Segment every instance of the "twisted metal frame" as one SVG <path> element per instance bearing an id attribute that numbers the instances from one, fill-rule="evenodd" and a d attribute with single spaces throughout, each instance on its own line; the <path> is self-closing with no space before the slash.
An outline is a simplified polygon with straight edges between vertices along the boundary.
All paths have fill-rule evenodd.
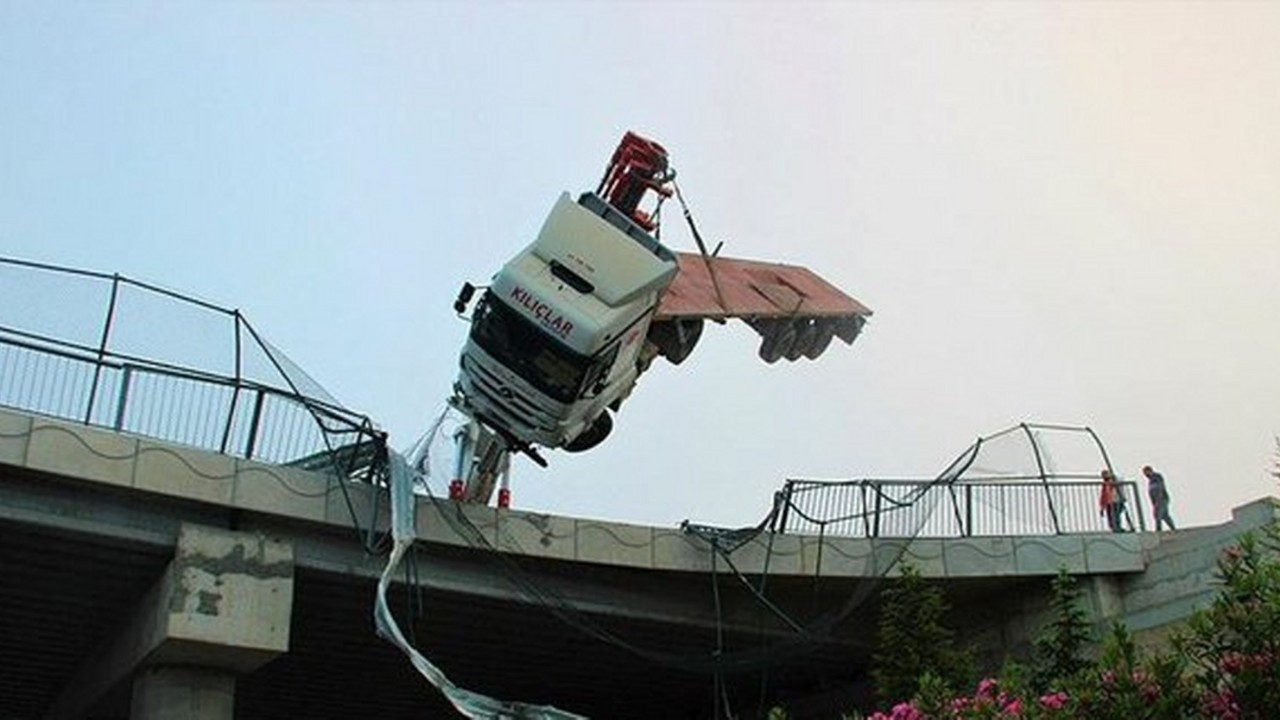
<path id="1" fill-rule="evenodd" d="M 1096 504 L 1102 485 L 1096 473 L 1058 472 L 1048 467 L 1037 429 L 1086 434 L 1099 452 L 1099 468 L 1113 469 L 1102 440 L 1090 427 L 1050 424 L 1022 423 L 977 440 L 935 478 L 873 478 L 845 480 L 788 479 L 778 494 L 779 513 L 775 529 L 786 532 L 863 537 L 959 537 L 1019 535 L 1052 535 L 1110 531 L 1105 519 L 1098 513 Z M 1028 453 L 1037 471 L 1031 474 L 983 475 L 973 469 L 983 447 L 995 440 L 1017 433 L 1026 438 Z M 1130 531 L 1146 531 L 1140 490 L 1132 480 L 1117 483 L 1124 502 L 1122 520 Z"/>

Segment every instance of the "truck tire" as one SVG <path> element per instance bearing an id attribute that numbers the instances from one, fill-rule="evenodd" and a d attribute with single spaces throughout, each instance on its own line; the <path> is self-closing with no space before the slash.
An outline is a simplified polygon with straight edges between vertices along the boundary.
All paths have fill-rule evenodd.
<path id="1" fill-rule="evenodd" d="M 808 346 L 804 349 L 804 354 L 808 359 L 813 360 L 817 359 L 829 346 L 835 334 L 835 325 L 833 321 L 825 319 L 817 319 L 815 322 L 816 332 L 815 336 Z"/>
<path id="2" fill-rule="evenodd" d="M 789 352 L 796 339 L 795 328 L 789 320 L 776 320 L 770 322 L 761 333 L 763 339 L 758 353 L 760 358 L 769 364 L 773 364 Z"/>
<path id="3" fill-rule="evenodd" d="M 701 318 L 669 320 L 656 322 L 651 325 L 647 338 L 659 348 L 659 353 L 674 365 L 679 365 L 692 353 L 702 333 L 704 322 Z"/>
<path id="4" fill-rule="evenodd" d="M 704 322 L 701 318 L 677 321 L 676 330 L 678 347 L 676 351 L 666 358 L 674 365 L 678 365 L 688 358 L 695 348 L 701 336 L 704 326 Z"/>
<path id="5" fill-rule="evenodd" d="M 860 333 L 866 321 L 865 317 L 858 315 L 848 315 L 837 320 L 835 324 L 835 336 L 839 338 L 846 344 L 852 344 Z"/>
<path id="6" fill-rule="evenodd" d="M 676 339 L 675 322 L 671 320 L 653 321 L 647 332 L 647 341 L 652 343 L 658 350 L 658 355 L 665 356 L 673 349 Z"/>
<path id="7" fill-rule="evenodd" d="M 589 428 L 585 430 L 564 446 L 564 450 L 571 453 L 582 452 L 594 448 L 606 439 L 611 432 L 613 424 L 612 418 L 608 411 L 602 411 Z"/>
<path id="8" fill-rule="evenodd" d="M 817 328 L 813 319 L 801 317 L 791 322 L 795 333 L 794 340 L 784 353 L 784 357 L 789 361 L 796 361 L 803 355 L 807 353 L 809 346 L 817 339 Z"/>

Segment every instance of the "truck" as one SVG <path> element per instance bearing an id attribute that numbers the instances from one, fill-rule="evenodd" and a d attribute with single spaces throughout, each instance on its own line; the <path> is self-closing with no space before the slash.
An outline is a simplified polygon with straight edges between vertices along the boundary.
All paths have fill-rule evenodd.
<path id="1" fill-rule="evenodd" d="M 638 379 L 658 356 L 678 366 L 693 352 L 707 320 L 719 323 L 740 318 L 762 337 L 759 355 L 765 362 L 818 358 L 836 337 L 851 345 L 872 312 L 805 267 L 719 257 L 718 249 L 709 253 L 680 191 L 666 149 L 653 140 L 627 131 L 615 151 L 595 192 L 559 195 L 535 240 L 504 264 L 477 299 L 475 286 L 465 283 L 453 307 L 460 316 L 469 315 L 470 329 L 460 355 L 458 376 L 449 404 L 467 420 L 454 436 L 455 449 L 451 499 L 487 503 L 499 481 L 498 506 L 508 506 L 510 454 L 519 451 L 545 467 L 539 448 L 581 452 L 598 446 L 612 431 L 612 417 L 635 388 Z M 698 253 L 674 252 L 659 240 L 662 204 L 675 196 L 698 247 Z"/>

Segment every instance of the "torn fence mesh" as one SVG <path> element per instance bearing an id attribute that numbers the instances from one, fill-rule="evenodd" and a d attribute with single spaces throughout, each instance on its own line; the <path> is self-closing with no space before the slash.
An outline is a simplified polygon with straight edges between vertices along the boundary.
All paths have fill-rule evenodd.
<path id="1" fill-rule="evenodd" d="M 586 720 L 582 716 L 553 707 L 501 700 L 457 686 L 434 664 L 408 642 L 391 612 L 387 600 L 387 593 L 391 580 L 404 556 L 416 539 L 415 500 L 413 490 L 418 474 L 399 453 L 390 452 L 390 463 L 393 548 L 378 584 L 374 614 L 375 624 L 379 635 L 402 650 L 417 670 L 465 717 L 489 720 L 506 719 L 537 720 Z"/>

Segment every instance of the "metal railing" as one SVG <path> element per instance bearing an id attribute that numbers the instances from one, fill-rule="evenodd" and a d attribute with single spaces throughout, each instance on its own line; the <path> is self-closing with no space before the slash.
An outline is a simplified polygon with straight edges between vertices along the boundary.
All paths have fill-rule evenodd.
<path id="1" fill-rule="evenodd" d="M 1053 424 L 1022 423 L 978 439 L 933 479 L 787 480 L 777 497 L 777 528 L 784 532 L 865 537 L 950 537 L 1071 534 L 1113 531 L 1109 517 L 1100 509 L 1101 472 L 1063 472 L 1058 466 L 1065 461 L 1073 467 L 1091 467 L 1113 472 L 1109 456 L 1098 435 L 1090 427 Z M 1115 519 L 1120 531 L 1145 531 L 1145 521 L 1137 484 L 1123 480 L 1117 483 L 1120 509 Z M 1062 456 L 1062 449 L 1075 449 L 1075 456 Z M 1050 436 L 1062 443 L 1048 442 Z"/>
<path id="2" fill-rule="evenodd" d="M 386 437 L 369 418 L 307 391 L 314 383 L 260 338 L 241 313 L 116 275 L 110 275 L 0 258 L 0 268 L 57 274 L 84 283 L 109 283 L 109 296 L 96 345 L 10 324 L 0 317 L 0 406 L 129 433 L 244 458 L 334 472 L 350 479 L 377 481 L 385 454 Z M 226 325 L 234 346 L 228 354 L 231 373 L 221 373 L 150 357 L 134 356 L 112 346 L 111 340 L 124 287 L 190 306 Z M 256 359 L 271 378 L 251 378 L 244 371 L 248 349 L 257 350 Z M 145 328 L 161 338 L 176 328 Z"/>
<path id="3" fill-rule="evenodd" d="M 788 480 L 780 492 L 779 529 L 784 532 L 861 537 L 948 537 L 1042 535 L 1111 532 L 1107 518 L 1101 512 L 1098 503 L 1102 482 L 1021 480 L 943 482 L 915 480 L 868 480 L 842 481 Z M 1138 486 L 1129 480 L 1117 483 L 1124 501 L 1120 519 L 1124 530 L 1146 530 Z"/>

